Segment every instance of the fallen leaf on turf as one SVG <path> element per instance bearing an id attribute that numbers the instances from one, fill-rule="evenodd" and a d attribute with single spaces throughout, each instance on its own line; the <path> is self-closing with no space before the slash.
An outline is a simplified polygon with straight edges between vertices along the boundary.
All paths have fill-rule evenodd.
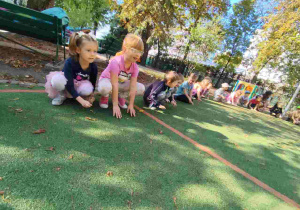
<path id="1" fill-rule="evenodd" d="M 19 113 L 24 111 L 23 110 L 22 108 L 19 108 L 14 110 Z"/>
<path id="2" fill-rule="evenodd" d="M 62 168 L 59 167 L 56 167 L 55 170 L 58 171 Z"/>
<path id="3" fill-rule="evenodd" d="M 233 144 L 238 148 L 239 148 L 239 145 L 236 143 Z"/>
<path id="4" fill-rule="evenodd" d="M 32 133 L 37 134 L 45 133 L 47 131 L 44 129 L 41 129 L 37 130 Z"/>
<path id="5" fill-rule="evenodd" d="M 248 134 L 244 135 L 244 137 L 248 138 L 248 135 L 246 135 Z"/>
<path id="6" fill-rule="evenodd" d="M 163 131 L 161 130 L 158 131 L 160 132 L 158 133 L 163 134 Z"/>
<path id="7" fill-rule="evenodd" d="M 53 147 L 49 147 L 49 148 L 45 150 L 47 151 L 54 151 L 56 149 Z"/>
<path id="8" fill-rule="evenodd" d="M 106 176 L 111 177 L 109 176 L 113 176 L 113 172 L 112 171 L 108 171 L 106 174 Z"/>
<path id="9" fill-rule="evenodd" d="M 4 195 L 4 191 L 0 191 L 0 195 Z"/>
<path id="10" fill-rule="evenodd" d="M 151 145 L 153 141 L 151 140 L 153 139 L 150 139 L 150 143 Z"/>
<path id="11" fill-rule="evenodd" d="M 92 121 L 97 121 L 97 119 L 95 118 L 85 117 L 85 119 Z"/>
<path id="12" fill-rule="evenodd" d="M 140 109 L 139 112 L 143 113 L 145 111 L 142 109 Z"/>
<path id="13" fill-rule="evenodd" d="M 30 172 L 34 172 L 34 170 L 30 170 Z"/>
<path id="14" fill-rule="evenodd" d="M 0 177 L 0 181 L 4 180 L 2 179 L 4 178 Z"/>
<path id="15" fill-rule="evenodd" d="M 133 198 L 134 193 L 133 188 L 131 191 L 131 195 Z"/>
<path id="16" fill-rule="evenodd" d="M 132 201 L 128 200 L 127 202 L 128 204 L 128 208 L 131 209 L 131 207 Z"/>
<path id="17" fill-rule="evenodd" d="M 14 98 L 16 99 L 10 99 L 10 101 L 15 101 L 20 99 L 18 98 Z"/>
<path id="18" fill-rule="evenodd" d="M 73 159 L 73 156 L 75 155 L 71 154 L 68 159 Z"/>

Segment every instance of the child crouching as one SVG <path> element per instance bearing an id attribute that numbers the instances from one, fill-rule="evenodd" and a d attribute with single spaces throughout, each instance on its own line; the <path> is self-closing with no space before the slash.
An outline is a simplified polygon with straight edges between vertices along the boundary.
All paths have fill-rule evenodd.
<path id="1" fill-rule="evenodd" d="M 164 107 L 165 102 L 167 102 L 172 95 L 171 89 L 175 87 L 176 87 L 180 80 L 179 76 L 176 72 L 172 71 L 171 71 L 165 74 L 165 76 L 164 81 L 157 81 L 153 83 L 149 86 L 145 92 L 143 97 L 145 105 L 152 109 L 160 108 L 161 109 L 166 109 L 165 105 Z M 171 105 L 176 106 L 176 101 L 174 99 L 171 101 Z"/>

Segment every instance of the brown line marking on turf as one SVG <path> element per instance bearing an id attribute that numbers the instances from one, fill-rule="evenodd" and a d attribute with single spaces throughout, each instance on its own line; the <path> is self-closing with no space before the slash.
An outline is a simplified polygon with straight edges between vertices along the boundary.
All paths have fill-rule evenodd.
<path id="1" fill-rule="evenodd" d="M 5 90 L 0 90 L 0 93 L 45 93 L 45 90 L 30 90 L 14 89 L 3 89 Z"/>
<path id="2" fill-rule="evenodd" d="M 200 144 L 194 140 L 187 136 L 182 133 L 169 125 L 165 123 L 161 120 L 142 109 L 135 105 L 135 108 L 142 112 L 144 114 L 151 118 L 157 122 L 183 138 L 188 141 L 201 150 L 205 152 L 211 156 L 217 159 L 221 162 L 233 169 L 235 171 L 251 181 L 262 188 L 274 195 L 287 203 L 300 209 L 300 205 L 298 203 L 284 195 L 269 186 L 246 172 L 235 165 L 231 163 L 214 152 L 212 151 L 207 147 Z"/>

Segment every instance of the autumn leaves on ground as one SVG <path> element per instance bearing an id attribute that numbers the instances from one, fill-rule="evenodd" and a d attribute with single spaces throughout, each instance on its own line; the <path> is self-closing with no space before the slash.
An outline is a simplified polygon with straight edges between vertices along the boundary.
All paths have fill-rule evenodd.
<path id="1" fill-rule="evenodd" d="M 0 147 L 0 209 L 123 209 L 293 209 L 293 208 L 235 172 L 225 165 L 194 146 L 168 129 L 162 127 L 143 113 L 137 112 L 138 117 L 132 118 L 124 112 L 122 121 L 112 117 L 111 109 L 105 110 L 99 108 L 96 102 L 92 109 L 84 109 L 73 101 L 66 101 L 65 106 L 53 107 L 45 93 L 0 93 L 1 122 Z M 161 112 L 146 110 L 189 137 L 206 146 L 221 156 L 293 200 L 300 202 L 299 131 L 297 127 L 266 115 L 206 100 L 194 106 L 179 103 L 177 108 L 171 108 Z M 0 84 L 0 89 L 14 89 L 20 87 Z M 143 107 L 142 98 L 138 97 L 136 105 Z"/>

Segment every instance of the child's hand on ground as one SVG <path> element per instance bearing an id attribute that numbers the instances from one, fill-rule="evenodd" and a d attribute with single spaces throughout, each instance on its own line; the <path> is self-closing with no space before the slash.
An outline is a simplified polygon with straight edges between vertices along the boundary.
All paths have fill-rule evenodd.
<path id="1" fill-rule="evenodd" d="M 129 105 L 127 109 L 127 113 L 130 113 L 131 117 L 135 117 L 136 116 L 136 112 L 134 108 L 134 107 Z"/>
<path id="2" fill-rule="evenodd" d="M 171 103 L 174 107 L 178 105 L 177 104 L 175 100 L 172 100 Z"/>
<path id="3" fill-rule="evenodd" d="M 159 105 L 159 109 L 161 109 L 165 110 L 167 108 L 165 106 L 161 105 Z"/>
<path id="4" fill-rule="evenodd" d="M 123 118 L 122 117 L 121 111 L 119 106 L 118 105 L 114 105 L 113 108 L 113 116 L 114 116 L 119 119 Z"/>
<path id="5" fill-rule="evenodd" d="M 202 102 L 201 98 L 196 99 L 200 102 L 201 100 Z"/>
<path id="6" fill-rule="evenodd" d="M 95 97 L 94 96 L 90 96 L 88 100 L 92 105 L 95 100 Z"/>
<path id="7" fill-rule="evenodd" d="M 191 98 L 190 97 L 189 102 L 190 104 L 194 105 L 194 104 Z"/>
<path id="8" fill-rule="evenodd" d="M 81 105 L 85 108 L 89 108 L 93 105 L 88 101 L 83 99 L 80 103 L 81 103 Z"/>
<path id="9" fill-rule="evenodd" d="M 168 99 L 164 100 L 168 103 L 170 103 L 170 100 Z"/>

